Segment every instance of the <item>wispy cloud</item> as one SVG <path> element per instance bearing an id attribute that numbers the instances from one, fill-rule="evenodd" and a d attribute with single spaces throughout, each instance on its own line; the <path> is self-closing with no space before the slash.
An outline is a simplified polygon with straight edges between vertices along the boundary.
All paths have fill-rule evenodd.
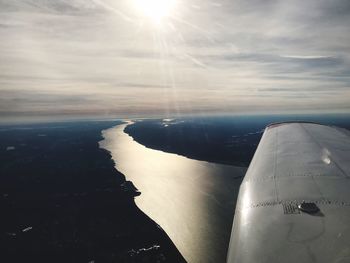
<path id="1" fill-rule="evenodd" d="M 131 0 L 42 0 L 10 1 L 0 0 L 0 116 L 79 114 L 85 115 L 140 114 L 170 114 L 269 111 L 288 111 L 296 108 L 306 111 L 350 111 L 350 85 L 350 3 L 346 0 L 279 1 L 275 0 L 262 1 L 256 0 L 200 0 L 178 1 L 177 10 L 158 28 L 136 13 Z"/>

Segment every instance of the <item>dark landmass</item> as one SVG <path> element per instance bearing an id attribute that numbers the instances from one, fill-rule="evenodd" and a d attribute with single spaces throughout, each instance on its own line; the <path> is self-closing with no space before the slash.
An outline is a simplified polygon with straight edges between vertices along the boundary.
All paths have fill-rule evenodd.
<path id="1" fill-rule="evenodd" d="M 208 117 L 204 118 L 186 118 L 170 120 L 142 120 L 126 127 L 125 132 L 134 138 L 134 140 L 150 148 L 178 154 L 194 159 L 233 165 L 248 167 L 266 126 L 271 123 L 285 121 L 311 121 L 329 125 L 333 125 L 350 129 L 350 115 L 332 114 L 327 115 L 283 115 L 261 116 Z"/>
<path id="2" fill-rule="evenodd" d="M 183 258 L 163 230 L 135 206 L 134 197 L 139 194 L 130 181 L 126 183 L 124 175 L 115 170 L 113 160 L 108 152 L 99 148 L 98 141 L 102 140 L 101 131 L 121 122 L 101 122 L 59 123 L 0 127 L 0 262 L 184 262 Z"/>

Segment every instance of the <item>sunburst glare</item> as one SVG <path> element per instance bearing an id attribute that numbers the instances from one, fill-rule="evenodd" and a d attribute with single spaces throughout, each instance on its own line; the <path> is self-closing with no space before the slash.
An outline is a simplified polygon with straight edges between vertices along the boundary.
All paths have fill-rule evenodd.
<path id="1" fill-rule="evenodd" d="M 141 15 L 148 17 L 151 21 L 157 25 L 160 25 L 164 19 L 165 18 L 171 16 L 175 9 L 177 2 L 176 0 L 134 0 L 134 1 L 136 8 Z"/>

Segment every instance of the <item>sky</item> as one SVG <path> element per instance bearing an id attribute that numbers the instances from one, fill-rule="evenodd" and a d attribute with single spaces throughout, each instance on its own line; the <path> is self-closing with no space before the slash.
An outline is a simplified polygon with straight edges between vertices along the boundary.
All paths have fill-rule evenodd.
<path id="1" fill-rule="evenodd" d="M 300 112 L 350 112 L 350 1 L 344 0 L 143 0 L 0 0 L 0 119 L 4 120 L 25 118 L 46 117 L 50 118 L 80 116 L 90 117 L 169 116 L 192 114 L 222 114 Z"/>

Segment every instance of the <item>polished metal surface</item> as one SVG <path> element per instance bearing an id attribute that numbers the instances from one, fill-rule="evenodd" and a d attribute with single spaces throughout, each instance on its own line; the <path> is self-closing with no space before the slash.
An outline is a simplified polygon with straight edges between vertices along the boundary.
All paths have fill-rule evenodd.
<path id="1" fill-rule="evenodd" d="M 348 131 L 333 127 L 325 126 L 313 123 L 278 123 L 267 127 L 243 182 L 241 186 L 236 210 L 227 261 L 231 263 L 274 262 L 350 262 L 350 137 Z"/>

